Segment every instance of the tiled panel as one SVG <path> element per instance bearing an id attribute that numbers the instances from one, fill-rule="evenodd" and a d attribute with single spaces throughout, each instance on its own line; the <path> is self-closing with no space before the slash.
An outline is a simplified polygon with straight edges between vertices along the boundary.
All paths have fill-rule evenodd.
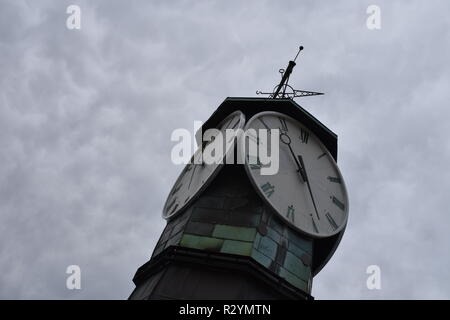
<path id="1" fill-rule="evenodd" d="M 272 260 L 268 257 L 263 254 L 256 249 L 253 249 L 251 256 L 254 259 L 259 263 L 267 268 L 269 268 L 272 262 Z"/>
<path id="2" fill-rule="evenodd" d="M 276 231 L 273 228 L 269 227 L 267 229 L 267 236 L 268 236 L 278 244 L 281 244 L 282 238 L 281 234 Z"/>
<path id="3" fill-rule="evenodd" d="M 293 274 L 287 270 L 283 268 L 280 268 L 280 270 L 279 275 L 287 281 L 296 287 L 306 292 L 308 292 L 308 283 L 297 277 Z"/>
<path id="4" fill-rule="evenodd" d="M 252 251 L 252 243 L 250 242 L 239 241 L 233 240 L 225 240 L 222 247 L 221 252 L 226 253 L 228 253 L 240 255 L 250 256 Z"/>
<path id="5" fill-rule="evenodd" d="M 312 281 L 310 269 L 312 250 L 312 241 L 304 238 L 302 234 L 288 227 L 286 223 L 262 201 L 248 182 L 244 171 L 244 175 L 233 175 L 223 176 L 219 182 L 211 184 L 197 200 L 181 215 L 170 221 L 164 231 L 160 241 L 155 249 L 156 254 L 171 245 L 177 245 L 203 250 L 250 256 L 261 265 L 284 278 L 293 285 L 309 293 Z"/>
<path id="6" fill-rule="evenodd" d="M 269 227 L 271 228 L 280 234 L 283 234 L 284 226 L 280 220 L 276 215 L 272 215 L 269 222 Z"/>
<path id="7" fill-rule="evenodd" d="M 254 240 L 253 243 L 254 248 L 256 248 L 257 249 L 262 238 L 262 237 L 259 232 L 257 232 Z"/>
<path id="8" fill-rule="evenodd" d="M 287 252 L 287 249 L 285 245 L 278 245 L 277 252 L 275 260 L 275 262 L 281 265 L 284 263 Z"/>
<path id="9" fill-rule="evenodd" d="M 216 225 L 213 233 L 213 237 L 228 239 L 240 240 L 245 241 L 253 241 L 255 237 L 256 233 L 256 229 L 252 228 L 240 227 L 225 225 Z"/>
<path id="10" fill-rule="evenodd" d="M 294 255 L 301 261 L 303 265 L 307 267 L 311 267 L 312 259 L 311 255 L 308 253 L 307 253 L 298 247 L 294 245 L 291 243 L 289 243 L 289 252 Z"/>
<path id="11" fill-rule="evenodd" d="M 288 230 L 288 236 L 289 242 L 291 242 L 302 249 L 308 253 L 311 253 L 312 251 L 312 241 L 304 238 L 299 235 L 298 232 L 294 232 L 293 230 L 289 229 Z"/>
<path id="12" fill-rule="evenodd" d="M 308 254 L 303 254 L 300 258 L 304 265 L 310 267 L 311 269 L 312 263 L 312 256 Z"/>
<path id="13" fill-rule="evenodd" d="M 301 248 L 294 243 L 295 242 L 290 241 L 288 245 L 288 250 L 294 254 L 299 258 L 301 258 L 303 254 L 309 253 L 306 250 Z"/>
<path id="14" fill-rule="evenodd" d="M 276 256 L 277 248 L 278 248 L 277 243 L 268 237 L 262 237 L 259 244 L 258 249 L 259 251 L 273 260 L 275 260 Z"/>
<path id="15" fill-rule="evenodd" d="M 223 243 L 223 240 L 209 237 L 205 237 L 187 234 L 184 234 L 181 240 L 180 245 L 180 246 L 185 247 L 193 248 L 210 251 L 220 251 L 221 248 Z"/>
<path id="16" fill-rule="evenodd" d="M 309 274 L 308 269 L 303 263 L 301 260 L 291 253 L 287 252 L 283 266 L 284 266 L 284 268 L 303 280 L 307 280 L 309 278 Z"/>

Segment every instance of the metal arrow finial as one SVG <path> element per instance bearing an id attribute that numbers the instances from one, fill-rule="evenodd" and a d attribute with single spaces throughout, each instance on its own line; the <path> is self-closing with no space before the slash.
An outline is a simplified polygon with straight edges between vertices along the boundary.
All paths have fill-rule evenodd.
<path id="1" fill-rule="evenodd" d="M 289 61 L 289 63 L 286 69 L 280 69 L 279 71 L 282 76 L 280 83 L 275 87 L 273 92 L 269 93 L 258 91 L 256 91 L 256 94 L 265 94 L 269 95 L 269 98 L 288 98 L 292 99 L 298 97 L 310 96 L 319 95 L 323 95 L 323 93 L 310 91 L 296 90 L 294 89 L 288 84 L 290 75 L 293 69 L 296 64 L 295 62 L 298 57 L 300 53 L 304 48 L 303 46 L 299 46 L 299 48 L 294 60 Z M 288 92 L 285 91 L 288 90 Z"/>
<path id="2" fill-rule="evenodd" d="M 296 56 L 295 57 L 293 61 L 295 62 L 297 58 L 300 53 L 304 48 L 303 46 L 299 46 L 299 51 L 298 51 Z"/>

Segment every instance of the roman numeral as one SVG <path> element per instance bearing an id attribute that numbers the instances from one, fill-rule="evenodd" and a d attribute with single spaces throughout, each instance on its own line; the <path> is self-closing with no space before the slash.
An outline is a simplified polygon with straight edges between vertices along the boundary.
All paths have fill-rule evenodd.
<path id="1" fill-rule="evenodd" d="M 287 128 L 286 120 L 283 118 L 279 117 L 279 120 L 281 124 L 281 126 L 280 130 L 282 130 L 286 132 L 288 131 L 288 126 Z"/>
<path id="2" fill-rule="evenodd" d="M 333 218 L 330 214 L 331 213 L 327 212 L 326 215 L 325 215 L 328 221 L 333 229 L 333 230 L 337 230 L 338 228 L 338 226 Z"/>
<path id="3" fill-rule="evenodd" d="M 309 136 L 309 132 L 308 132 L 302 128 L 301 127 L 301 132 L 300 139 L 303 143 L 307 144 L 308 142 Z"/>
<path id="4" fill-rule="evenodd" d="M 313 214 L 310 214 L 313 228 L 316 233 L 319 233 L 318 227 L 317 226 L 312 215 Z"/>
<path id="5" fill-rule="evenodd" d="M 339 208 L 344 211 L 345 211 L 345 205 L 339 200 L 334 196 L 331 196 L 333 197 L 329 197 L 331 198 L 333 203 Z"/>
<path id="6" fill-rule="evenodd" d="M 178 203 L 176 204 L 175 205 L 170 212 L 170 214 L 171 214 L 176 211 L 177 207 L 178 207 Z"/>
<path id="7" fill-rule="evenodd" d="M 171 209 L 175 204 L 177 200 L 177 197 L 174 197 L 171 201 L 167 206 L 166 211 L 170 211 Z M 174 207 L 176 208 L 178 205 L 178 204 Z M 170 213 L 174 211 L 172 209 L 172 211 Z"/>
<path id="8" fill-rule="evenodd" d="M 286 217 L 292 221 L 294 224 L 295 220 L 295 210 L 293 206 L 294 205 L 290 205 L 289 207 L 288 205 L 287 213 Z"/>
<path id="9" fill-rule="evenodd" d="M 325 152 L 323 153 L 317 157 L 317 159 L 321 159 L 322 157 L 326 156 L 326 153 Z"/>
<path id="10" fill-rule="evenodd" d="M 258 157 L 256 157 L 248 155 L 247 157 L 250 168 L 255 170 L 257 169 L 261 169 L 262 165 Z"/>
<path id="11" fill-rule="evenodd" d="M 339 184 L 341 183 L 341 179 L 337 177 L 333 177 L 329 176 L 327 178 L 330 182 L 339 183 Z"/>
<path id="12" fill-rule="evenodd" d="M 180 180 L 183 179 L 186 174 L 191 170 L 193 165 L 192 164 L 188 164 L 185 168 L 180 175 Z M 193 159 L 194 161 L 196 160 L 194 159 Z"/>
<path id="13" fill-rule="evenodd" d="M 275 189 L 275 187 L 268 182 L 263 185 L 261 185 L 261 188 L 266 195 L 268 197 L 269 197 L 274 193 Z"/>
<path id="14" fill-rule="evenodd" d="M 178 192 L 181 188 L 183 184 L 181 183 L 180 183 L 172 190 L 171 195 L 172 195 Z"/>

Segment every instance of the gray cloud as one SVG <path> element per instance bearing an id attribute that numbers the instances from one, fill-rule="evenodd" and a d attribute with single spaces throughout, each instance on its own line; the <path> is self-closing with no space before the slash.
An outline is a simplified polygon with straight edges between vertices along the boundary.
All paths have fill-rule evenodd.
<path id="1" fill-rule="evenodd" d="M 314 280 L 313 295 L 317 298 L 450 298 L 449 264 L 450 218 L 448 199 L 450 188 L 450 144 L 446 138 L 448 129 L 449 71 L 448 59 L 450 23 L 445 14 L 450 8 L 447 1 L 376 1 L 382 12 L 382 30 L 371 31 L 366 28 L 366 7 L 373 2 L 293 1 L 207 1 L 38 1 L 1 1 L 0 6 L 0 265 L 0 298 L 126 298 L 134 287 L 131 280 L 136 268 L 147 260 L 164 226 L 160 213 L 166 196 L 180 169 L 170 163 L 171 133 L 174 128 L 193 128 L 193 120 L 206 120 L 226 96 L 253 96 L 257 89 L 270 90 L 279 78 L 278 72 L 295 53 L 298 45 L 303 44 L 306 48 L 290 81 L 295 87 L 326 92 L 325 96 L 297 101 L 339 135 L 339 163 L 347 183 L 350 199 L 350 220 L 345 236 L 333 259 Z M 82 267 L 82 291 L 65 289 L 65 269 L 72 263 Z M 65 28 L 66 6 L 77 3 L 82 9 L 82 28 L 78 32 Z M 372 264 L 380 265 L 382 273 L 382 291 L 366 289 L 366 267 Z"/>

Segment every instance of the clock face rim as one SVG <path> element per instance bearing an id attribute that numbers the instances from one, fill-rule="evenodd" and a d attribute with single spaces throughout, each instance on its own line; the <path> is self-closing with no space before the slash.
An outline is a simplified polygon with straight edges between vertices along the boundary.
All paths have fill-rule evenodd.
<path id="1" fill-rule="evenodd" d="M 192 164 L 194 159 L 201 150 L 199 146 L 192 156 L 189 163 L 185 165 L 181 171 L 172 187 L 169 192 L 166 200 L 163 205 L 162 214 L 163 219 L 170 220 L 174 218 L 183 211 L 194 201 L 198 198 L 214 179 L 224 166 L 224 161 L 228 154 L 236 145 L 236 141 L 239 141 L 239 137 L 246 123 L 246 118 L 244 113 L 240 110 L 236 110 L 228 115 L 213 128 L 220 128 L 230 117 L 235 116 L 239 116 L 239 122 L 237 126 L 234 130 L 238 130 L 232 144 L 228 149 L 224 150 L 224 154 L 222 159 L 222 163 L 218 164 L 209 164 L 215 166 L 212 173 L 211 173 L 206 180 L 185 203 L 170 214 L 166 214 L 165 209 L 168 203 L 170 196 L 175 188 L 183 177 L 181 175 L 186 168 L 188 166 Z"/>
<path id="2" fill-rule="evenodd" d="M 268 115 L 282 117 L 299 124 L 307 129 L 312 134 L 322 150 L 326 153 L 338 175 L 341 180 L 341 185 L 344 192 L 346 206 L 344 211 L 345 217 L 344 221 L 337 229 L 330 233 L 325 234 L 321 233 L 312 233 L 297 226 L 290 221 L 286 219 L 285 215 L 281 213 L 277 207 L 268 199 L 253 177 L 253 172 L 248 163 L 247 152 L 247 147 L 245 150 L 244 156 L 245 160 L 244 167 L 251 183 L 265 203 L 279 216 L 281 220 L 291 228 L 309 237 L 316 239 L 323 239 L 332 237 L 344 231 L 348 223 L 349 209 L 349 204 L 348 191 L 343 176 L 337 163 L 328 149 L 312 130 L 300 121 L 286 114 L 275 111 L 265 111 L 254 114 L 247 122 L 244 128 L 244 132 L 247 132 L 251 124 L 261 116 Z"/>

